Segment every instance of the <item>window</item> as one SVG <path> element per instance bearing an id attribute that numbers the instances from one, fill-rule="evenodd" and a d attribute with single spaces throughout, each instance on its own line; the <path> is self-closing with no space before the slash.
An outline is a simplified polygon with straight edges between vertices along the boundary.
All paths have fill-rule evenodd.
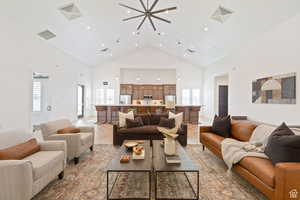
<path id="1" fill-rule="evenodd" d="M 192 89 L 192 105 L 200 105 L 201 101 L 200 103 L 200 89 Z"/>
<path id="2" fill-rule="evenodd" d="M 114 89 L 107 89 L 106 102 L 108 104 L 114 104 Z"/>
<path id="3" fill-rule="evenodd" d="M 96 89 L 96 104 L 100 105 L 105 104 L 105 94 L 104 89 Z"/>
<path id="4" fill-rule="evenodd" d="M 107 104 L 114 104 L 115 99 L 114 94 L 114 89 L 106 89 L 100 88 L 102 89 L 96 89 L 96 104 L 100 105 Z"/>
<path id="5" fill-rule="evenodd" d="M 185 105 L 190 105 L 191 103 L 191 90 L 189 89 L 183 89 L 182 92 L 182 104 Z"/>
<path id="6" fill-rule="evenodd" d="M 32 92 L 33 106 L 33 112 L 41 112 L 42 110 L 42 85 L 40 81 L 33 81 L 33 88 Z"/>

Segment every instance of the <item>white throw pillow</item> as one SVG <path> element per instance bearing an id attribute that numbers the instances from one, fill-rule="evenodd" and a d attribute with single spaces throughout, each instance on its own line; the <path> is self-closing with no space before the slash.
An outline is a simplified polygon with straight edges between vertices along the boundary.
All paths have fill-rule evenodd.
<path id="1" fill-rule="evenodd" d="M 262 124 L 255 128 L 251 137 L 249 141 L 251 143 L 261 143 L 263 146 L 264 149 L 266 145 L 267 145 L 269 136 L 271 135 L 276 128 L 276 127 L 268 125 Z"/>
<path id="2" fill-rule="evenodd" d="M 125 113 L 119 112 L 119 126 L 122 127 L 126 127 L 126 118 L 129 119 L 135 120 L 134 119 L 134 115 L 133 111 L 129 111 L 131 112 Z"/>
<path id="3" fill-rule="evenodd" d="M 173 119 L 174 117 L 175 121 L 175 125 L 177 129 L 178 127 L 178 130 L 181 126 L 183 122 L 183 113 L 181 112 L 182 113 L 175 114 L 171 112 L 169 112 L 169 119 Z"/>

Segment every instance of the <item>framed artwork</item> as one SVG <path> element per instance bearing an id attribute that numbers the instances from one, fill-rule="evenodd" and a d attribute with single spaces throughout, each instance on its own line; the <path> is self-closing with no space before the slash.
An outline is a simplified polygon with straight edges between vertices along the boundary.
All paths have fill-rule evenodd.
<path id="1" fill-rule="evenodd" d="M 266 78 L 258 79 L 252 82 L 252 102 L 256 104 L 296 104 L 296 73 L 288 73 L 290 74 L 285 74 Z"/>

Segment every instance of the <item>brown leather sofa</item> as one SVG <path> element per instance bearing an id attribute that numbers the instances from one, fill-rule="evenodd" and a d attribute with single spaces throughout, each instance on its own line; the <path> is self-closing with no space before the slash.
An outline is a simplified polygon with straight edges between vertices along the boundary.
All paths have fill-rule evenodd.
<path id="1" fill-rule="evenodd" d="M 122 145 L 124 140 L 150 140 L 151 144 L 153 140 L 160 140 L 164 138 L 162 134 L 159 132 L 157 128 L 161 117 L 169 118 L 168 117 L 168 113 L 163 113 L 165 114 L 143 114 L 135 115 L 135 117 L 139 116 L 143 119 L 144 126 L 133 128 L 120 128 L 117 124 L 113 125 L 113 144 L 116 145 Z M 177 139 L 179 143 L 183 146 L 187 146 L 187 126 L 186 124 L 182 124 L 180 129 L 178 130 L 177 134 L 179 135 Z"/>
<path id="2" fill-rule="evenodd" d="M 238 164 L 234 165 L 233 169 L 252 184 L 263 193 L 271 200 L 300 200 L 300 163 L 280 163 L 274 166 L 271 161 L 267 159 L 258 158 L 254 157 L 244 157 Z M 200 141 L 203 145 L 205 150 L 205 147 L 215 154 L 217 156 L 222 159 L 221 146 L 221 142 L 226 139 L 212 132 L 212 126 L 204 126 L 200 128 Z M 231 132 L 232 138 L 236 139 L 240 141 L 249 141 L 252 134 L 257 125 L 253 124 L 249 122 L 244 122 L 232 121 Z M 296 198 L 292 198 L 294 193 L 298 196 Z"/>

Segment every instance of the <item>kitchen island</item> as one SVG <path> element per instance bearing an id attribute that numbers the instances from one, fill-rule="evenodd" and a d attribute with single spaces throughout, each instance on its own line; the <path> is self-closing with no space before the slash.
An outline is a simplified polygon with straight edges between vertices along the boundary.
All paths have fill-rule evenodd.
<path id="1" fill-rule="evenodd" d="M 95 106 L 97 113 L 97 122 L 98 124 L 107 123 L 117 122 L 118 120 L 118 112 L 127 112 L 133 110 L 135 114 L 157 113 L 161 113 L 170 111 L 178 113 L 183 112 L 184 118 L 184 122 L 186 123 L 190 123 L 197 124 L 199 120 L 199 114 L 202 106 L 201 105 L 197 106 L 190 105 L 177 105 L 176 104 L 175 109 L 169 109 L 164 105 L 149 104 L 145 105 L 137 104 L 132 104 L 128 105 L 97 105 Z"/>

